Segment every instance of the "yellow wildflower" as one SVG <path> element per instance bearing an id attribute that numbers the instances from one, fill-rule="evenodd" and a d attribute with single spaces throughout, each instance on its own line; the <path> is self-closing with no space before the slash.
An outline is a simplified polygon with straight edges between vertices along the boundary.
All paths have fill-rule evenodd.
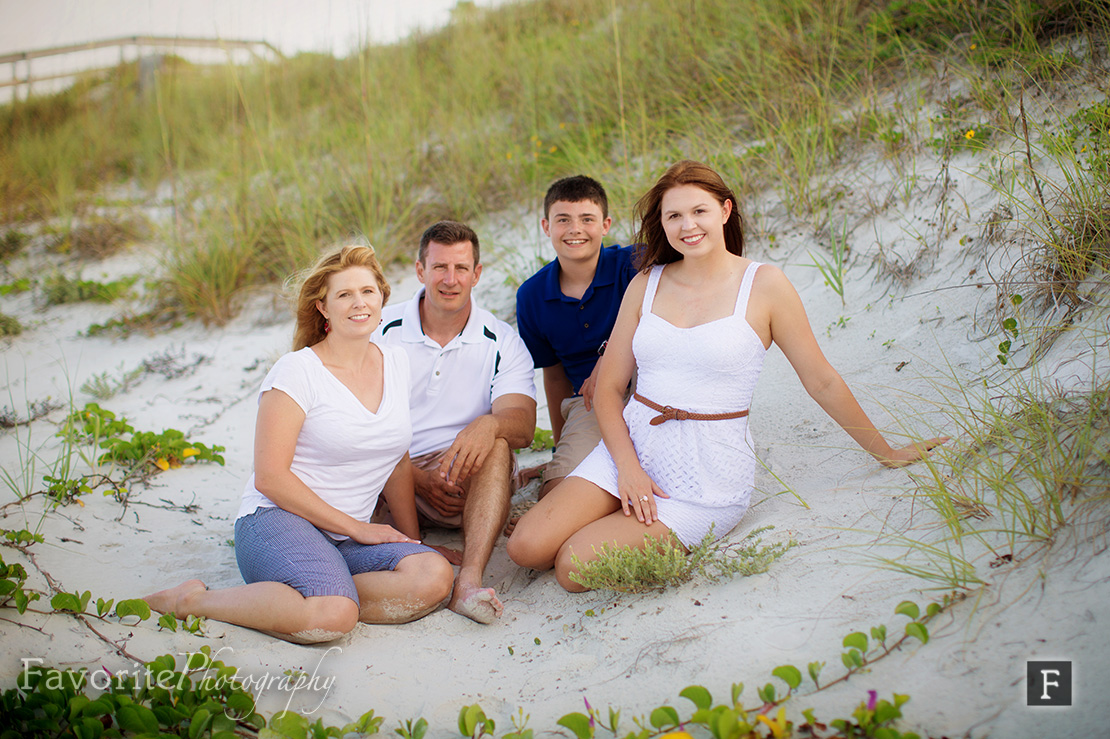
<path id="1" fill-rule="evenodd" d="M 183 449 L 182 455 L 182 459 L 187 458 L 198 454 L 199 452 L 194 448 L 190 448 Z"/>
<path id="2" fill-rule="evenodd" d="M 557 151 L 557 147 L 553 145 L 549 149 L 549 153 L 554 153 Z"/>
<path id="3" fill-rule="evenodd" d="M 974 139 L 975 135 L 975 130 L 973 129 L 969 129 L 965 134 L 965 138 L 969 140 Z"/>
<path id="4" fill-rule="evenodd" d="M 560 130 L 564 130 L 566 127 L 566 126 L 565 122 L 560 122 L 559 124 L 559 128 Z"/>
<path id="5" fill-rule="evenodd" d="M 968 50 L 974 50 L 977 48 L 977 44 L 972 43 Z"/>
<path id="6" fill-rule="evenodd" d="M 169 469 L 169 463 L 165 457 L 160 457 L 154 461 L 154 465 L 160 469 L 160 470 L 165 471 Z"/>
<path id="7" fill-rule="evenodd" d="M 85 505 L 83 501 L 79 498 L 75 498 L 76 502 L 82 507 L 85 507 Z"/>
<path id="8" fill-rule="evenodd" d="M 513 155 L 512 156 L 512 152 L 506 152 L 506 158 L 507 160 L 511 160 Z"/>
<path id="9" fill-rule="evenodd" d="M 658 739 L 693 739 L 692 735 L 685 731 L 675 731 L 663 735 Z"/>
<path id="10" fill-rule="evenodd" d="M 780 739 L 787 736 L 787 725 L 784 707 L 780 707 L 775 719 L 768 719 L 766 715 L 761 714 L 756 718 L 761 722 L 768 726 L 771 732 L 772 737 L 776 739 Z"/>

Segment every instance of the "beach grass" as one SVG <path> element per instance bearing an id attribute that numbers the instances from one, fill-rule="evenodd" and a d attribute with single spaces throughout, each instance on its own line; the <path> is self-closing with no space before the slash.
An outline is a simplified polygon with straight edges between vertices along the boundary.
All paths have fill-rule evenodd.
<path id="1" fill-rule="evenodd" d="M 545 0 L 485 11 L 461 6 L 451 26 L 395 45 L 365 48 L 343 60 L 316 53 L 252 66 L 198 67 L 173 56 L 164 58 L 152 85 L 141 84 L 134 63 L 57 94 L 16 101 L 0 110 L 0 216 L 7 222 L 42 219 L 69 224 L 94 212 L 96 193 L 111 185 L 128 186 L 141 202 L 158 186 L 173 208 L 174 267 L 191 273 L 172 289 L 190 314 L 214 323 L 227 321 L 242 285 L 280 280 L 327 245 L 366 236 L 388 260 L 409 257 L 415 237 L 432 218 L 475 219 L 521 201 L 536 201 L 550 180 L 582 170 L 601 178 L 610 189 L 613 212 L 621 218 L 663 164 L 683 156 L 707 160 L 748 194 L 772 187 L 793 213 L 821 215 L 834 195 L 827 174 L 845 152 L 880 139 L 895 149 L 915 125 L 916 105 L 901 105 L 901 114 L 880 101 L 895 81 L 939 62 L 958 64 L 967 81 L 1010 69 L 1008 95 L 1028 82 L 1063 77 L 1082 67 L 1081 57 L 1050 45 L 1063 34 L 1096 36 L 1109 26 L 1107 4 L 1074 0 L 905 3 L 702 1 L 687 7 L 661 2 Z M 230 261 L 247 266 L 230 278 L 216 273 Z M 913 146 L 893 156 L 912 170 Z M 958 141 L 964 130 L 953 122 L 947 133 Z"/>

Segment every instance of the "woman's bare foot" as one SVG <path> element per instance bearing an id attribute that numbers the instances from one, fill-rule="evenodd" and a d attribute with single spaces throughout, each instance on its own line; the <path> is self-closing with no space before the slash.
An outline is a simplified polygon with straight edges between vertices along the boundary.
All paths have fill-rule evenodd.
<path id="1" fill-rule="evenodd" d="M 491 623 L 503 613 L 503 605 L 492 588 L 472 588 L 468 589 L 456 584 L 455 590 L 449 603 L 448 608 L 479 623 L 486 624 Z"/>
<path id="2" fill-rule="evenodd" d="M 190 615 L 195 615 L 188 609 L 188 602 L 194 594 L 208 590 L 206 585 L 200 579 L 193 579 L 182 583 L 178 586 L 160 591 L 142 598 L 152 610 L 162 613 L 173 613 L 180 618 Z"/>

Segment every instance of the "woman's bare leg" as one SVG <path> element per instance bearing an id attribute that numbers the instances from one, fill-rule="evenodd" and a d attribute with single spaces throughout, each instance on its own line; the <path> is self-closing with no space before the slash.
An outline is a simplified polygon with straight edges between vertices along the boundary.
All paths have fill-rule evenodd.
<path id="1" fill-rule="evenodd" d="M 570 574 L 577 572 L 574 557 L 584 564 L 597 559 L 603 548 L 622 547 L 629 546 L 639 550 L 672 537 L 671 530 L 658 520 L 647 526 L 633 516 L 626 516 L 620 509 L 579 529 L 561 546 L 555 560 L 556 577 L 561 586 L 571 592 L 582 592 L 589 589 L 570 579 Z M 682 545 L 675 539 L 671 539 L 677 544 Z"/>
<path id="2" fill-rule="evenodd" d="M 519 565 L 539 570 L 550 570 L 555 564 L 557 555 L 566 541 L 582 528 L 619 510 L 621 505 L 616 498 L 595 484 L 579 477 L 567 478 L 520 518 L 507 544 L 510 558 Z"/>
<path id="3" fill-rule="evenodd" d="M 305 597 L 288 585 L 274 582 L 260 582 L 219 590 L 208 590 L 201 580 L 189 580 L 175 587 L 142 598 L 152 609 L 161 613 L 173 612 L 179 618 L 190 616 L 204 617 L 258 630 L 295 643 L 313 643 L 332 640 L 352 630 L 358 621 L 358 604 L 345 596 L 323 596 Z"/>
<path id="4" fill-rule="evenodd" d="M 353 577 L 360 599 L 359 620 L 366 623 L 404 623 L 421 618 L 432 611 L 451 594 L 454 580 L 454 572 L 449 562 L 440 554 L 433 552 L 424 552 L 403 557 L 394 570 L 362 573 Z"/>

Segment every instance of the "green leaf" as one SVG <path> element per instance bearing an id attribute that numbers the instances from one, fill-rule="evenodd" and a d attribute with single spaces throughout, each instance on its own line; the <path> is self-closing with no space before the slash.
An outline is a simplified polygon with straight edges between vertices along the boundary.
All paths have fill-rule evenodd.
<path id="1" fill-rule="evenodd" d="M 887 631 L 885 624 L 871 628 L 871 638 L 880 643 L 885 642 Z"/>
<path id="2" fill-rule="evenodd" d="M 757 691 L 759 698 L 765 703 L 774 703 L 776 700 L 776 692 L 773 684 L 768 683 Z"/>
<path id="3" fill-rule="evenodd" d="M 895 608 L 894 613 L 904 615 L 912 620 L 916 620 L 920 614 L 920 610 L 916 603 L 907 600 L 902 602 Z"/>
<path id="4" fill-rule="evenodd" d="M 575 712 L 564 715 L 555 723 L 566 728 L 573 732 L 578 739 L 590 739 L 594 733 L 594 729 L 590 725 L 589 717 L 579 712 Z"/>
<path id="5" fill-rule="evenodd" d="M 287 711 L 282 711 L 271 718 L 269 724 L 269 729 L 280 736 L 288 737 L 290 739 L 307 739 L 308 731 L 308 720 L 297 714 Z"/>
<path id="6" fill-rule="evenodd" d="M 712 705 L 712 698 L 710 692 L 702 686 L 693 685 L 687 687 L 680 692 L 679 695 L 691 701 L 697 709 L 709 709 Z"/>
<path id="7" fill-rule="evenodd" d="M 772 675 L 784 681 L 790 690 L 798 689 L 802 681 L 802 674 L 797 668 L 791 665 L 783 665 L 775 668 L 772 672 Z"/>
<path id="8" fill-rule="evenodd" d="M 677 712 L 673 707 L 667 706 L 660 706 L 652 711 L 649 719 L 651 724 L 655 727 L 659 729 L 667 727 L 677 726 L 681 721 Z"/>
<path id="9" fill-rule="evenodd" d="M 129 599 L 122 600 L 115 604 L 115 615 L 119 618 L 124 618 L 128 616 L 136 616 L 141 621 L 149 619 L 151 615 L 151 611 L 149 605 L 144 601 L 140 599 Z"/>
<path id="10" fill-rule="evenodd" d="M 844 647 L 857 649 L 862 653 L 866 652 L 868 648 L 868 639 L 866 635 L 861 632 L 854 632 L 844 637 L 843 642 Z"/>
<path id="11" fill-rule="evenodd" d="M 458 729 L 461 735 L 465 737 L 472 737 L 479 722 L 484 716 L 481 707 L 476 704 L 461 707 L 458 718 Z"/>
<path id="12" fill-rule="evenodd" d="M 80 600 L 75 594 L 65 593 L 58 593 L 51 598 L 50 604 L 53 609 L 59 611 L 68 611 L 76 613 L 80 613 Z"/>
<path id="13" fill-rule="evenodd" d="M 165 628 L 172 632 L 177 632 L 177 621 L 176 616 L 172 613 L 167 613 L 162 615 L 161 615 L 157 621 L 158 626 Z"/>
<path id="14" fill-rule="evenodd" d="M 1015 294 L 1011 296 L 1011 303 L 1015 306 L 1021 305 L 1023 301 L 1023 297 L 1019 294 Z"/>
<path id="15" fill-rule="evenodd" d="M 926 617 L 930 618 L 934 616 L 942 610 L 942 607 L 939 603 L 934 602 L 927 604 L 926 611 Z"/>
<path id="16" fill-rule="evenodd" d="M 190 739 L 198 739 L 207 729 L 212 720 L 212 716 L 209 711 L 202 708 L 196 711 L 191 717 L 188 735 Z"/>
<path id="17" fill-rule="evenodd" d="M 924 644 L 928 643 L 929 637 L 928 631 L 924 624 L 916 622 L 912 622 L 906 625 L 905 629 L 906 635 L 919 639 Z"/>
<path id="18" fill-rule="evenodd" d="M 158 722 L 153 712 L 147 707 L 136 704 L 128 704 L 120 707 L 115 716 L 121 729 L 138 734 L 158 733 Z"/>
<path id="19" fill-rule="evenodd" d="M 820 673 L 825 663 L 820 661 L 810 662 L 808 666 L 808 673 L 815 684 L 817 684 Z"/>
<path id="20" fill-rule="evenodd" d="M 739 700 L 744 689 L 744 685 L 742 682 L 732 684 L 731 689 L 732 704 L 735 705 L 739 703 Z"/>
<path id="21" fill-rule="evenodd" d="M 114 599 L 110 599 L 106 601 L 102 598 L 97 598 L 97 615 L 102 617 L 109 613 L 114 602 Z"/>
<path id="22" fill-rule="evenodd" d="M 715 721 L 710 722 L 710 729 L 716 739 L 733 739 L 739 735 L 740 731 L 738 715 L 735 710 L 728 708 L 724 708 L 717 716 Z"/>

